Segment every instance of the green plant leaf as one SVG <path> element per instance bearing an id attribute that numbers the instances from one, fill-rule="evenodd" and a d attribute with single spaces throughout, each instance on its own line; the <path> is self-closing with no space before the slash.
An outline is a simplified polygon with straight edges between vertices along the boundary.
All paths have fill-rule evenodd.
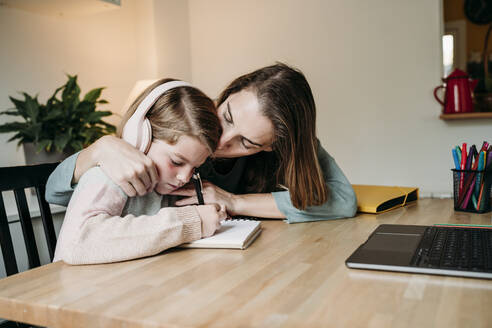
<path id="1" fill-rule="evenodd" d="M 63 89 L 64 89 L 66 85 L 65 85 L 58 87 L 54 92 L 50 98 L 51 99 L 56 99 L 57 94 Z"/>
<path id="2" fill-rule="evenodd" d="M 63 88 L 62 97 L 62 101 L 65 102 L 70 98 L 73 97 L 73 96 L 76 91 L 76 87 L 78 87 L 77 82 L 77 75 L 72 76 L 68 74 L 67 73 L 68 80 L 66 83 Z"/>
<path id="3" fill-rule="evenodd" d="M 90 113 L 87 117 L 87 122 L 90 123 L 96 123 L 100 122 L 102 117 L 108 116 L 112 115 L 112 112 L 108 111 L 97 111 Z"/>
<path id="4" fill-rule="evenodd" d="M 25 97 L 26 109 L 27 118 L 33 121 L 34 122 L 36 122 L 38 117 L 39 111 L 39 104 L 37 98 L 33 98 L 29 95 L 27 93 L 23 93 Z"/>
<path id="5" fill-rule="evenodd" d="M 51 147 L 51 143 L 53 143 L 49 140 L 45 140 L 38 141 L 37 145 L 37 149 L 36 152 L 38 153 L 42 151 L 43 150 L 49 151 Z"/>
<path id="6" fill-rule="evenodd" d="M 56 136 L 55 141 L 54 139 L 54 144 L 57 151 L 62 152 L 65 148 L 70 140 L 70 136 L 67 132 L 67 134 L 63 134 Z"/>
<path id="7" fill-rule="evenodd" d="M 25 118 L 27 117 L 26 110 L 26 105 L 25 101 L 20 100 L 9 96 L 9 98 L 14 105 L 16 110 L 20 113 L 19 114 Z"/>
<path id="8" fill-rule="evenodd" d="M 63 151 L 68 147 L 79 150 L 106 134 L 113 133 L 117 129 L 112 125 L 105 122 L 101 119 L 112 114 L 108 111 L 97 111 L 97 105 L 108 103 L 105 99 L 99 99 L 104 88 L 94 88 L 86 94 L 84 100 L 80 100 L 80 89 L 77 83 L 77 76 L 66 75 L 68 79 L 64 85 L 56 89 L 52 95 L 45 104 L 40 104 L 37 97 L 33 97 L 23 92 L 24 100 L 9 97 L 15 108 L 0 112 L 0 115 L 22 116 L 26 122 L 11 122 L 0 125 L 0 133 L 13 133 L 11 140 L 18 140 L 18 144 L 29 142 L 35 142 L 40 147 L 49 150 Z"/>
<path id="9" fill-rule="evenodd" d="M 85 95 L 83 99 L 84 101 L 95 102 L 99 98 L 104 87 L 100 87 L 102 88 L 96 88 L 91 90 Z"/>
<path id="10" fill-rule="evenodd" d="M 81 142 L 77 140 L 72 140 L 74 141 L 70 142 L 70 147 L 75 151 L 79 151 L 83 149 L 84 148 L 84 144 Z"/>
<path id="11" fill-rule="evenodd" d="M 64 118 L 64 114 L 63 109 L 59 106 L 53 106 L 49 111 L 44 118 L 45 122 L 46 121 L 57 119 L 63 120 Z"/>
<path id="12" fill-rule="evenodd" d="M 104 134 L 112 134 L 116 132 L 116 127 L 113 125 L 102 121 L 102 122 L 98 123 L 104 126 Z"/>
<path id="13" fill-rule="evenodd" d="M 86 116 L 95 111 L 96 107 L 96 104 L 93 102 L 91 102 L 84 100 L 83 101 L 79 103 L 76 109 L 77 115 L 82 117 Z"/>
<path id="14" fill-rule="evenodd" d="M 17 110 L 13 109 L 11 110 L 7 110 L 0 112 L 0 115 L 6 115 L 17 116 L 21 116 L 21 115 Z"/>
<path id="15" fill-rule="evenodd" d="M 29 124 L 22 122 L 10 122 L 0 125 L 0 133 L 9 133 L 18 131 L 22 131 L 28 128 L 29 126 Z"/>
<path id="16" fill-rule="evenodd" d="M 73 76 L 67 75 L 68 80 L 64 87 L 62 94 L 62 102 L 66 111 L 70 113 L 72 111 L 77 107 L 80 101 L 79 98 L 80 93 L 80 89 L 77 83 L 77 75 Z"/>
<path id="17" fill-rule="evenodd" d="M 24 130 L 23 128 L 23 133 L 27 136 L 31 138 L 35 141 L 37 142 L 40 138 L 40 134 L 43 128 L 42 123 L 37 123 L 33 124 L 28 124 L 28 125 Z"/>
<path id="18" fill-rule="evenodd" d="M 12 137 L 9 140 L 8 138 L 8 142 L 12 141 L 16 139 L 21 139 L 21 142 L 24 137 L 22 133 L 18 133 L 16 134 Z"/>

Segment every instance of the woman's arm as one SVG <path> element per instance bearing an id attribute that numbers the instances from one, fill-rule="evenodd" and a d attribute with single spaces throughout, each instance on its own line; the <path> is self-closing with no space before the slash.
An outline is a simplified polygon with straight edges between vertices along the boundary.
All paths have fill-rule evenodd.
<path id="1" fill-rule="evenodd" d="M 67 206 L 73 193 L 74 189 L 71 183 L 76 162 L 77 158 L 80 153 L 77 153 L 67 158 L 61 163 L 59 164 L 49 177 L 47 182 L 46 187 L 45 197 L 47 202 L 64 206 Z"/>
<path id="2" fill-rule="evenodd" d="M 155 215 L 121 215 L 127 201 L 127 197 L 120 188 L 116 185 L 98 168 L 93 168 L 83 176 L 68 207 L 55 252 L 55 261 L 60 260 L 70 264 L 82 264 L 103 263 L 127 260 L 156 254 L 168 248 L 187 242 L 198 239 L 202 237 L 202 222 L 197 206 L 193 206 L 178 208 L 173 207 L 160 209 Z M 225 213 L 217 215 L 214 224 L 225 217 Z"/>
<path id="3" fill-rule="evenodd" d="M 137 195 L 143 195 L 153 189 L 157 183 L 158 179 L 157 171 L 151 159 L 144 155 L 144 154 L 121 139 L 113 136 L 104 136 L 88 147 L 78 153 L 73 155 L 62 162 L 51 175 L 46 186 L 46 199 L 48 202 L 66 206 L 68 203 L 73 192 L 73 187 L 84 173 L 89 169 L 96 166 L 100 166 L 105 173 L 130 197 Z"/>
<path id="4" fill-rule="evenodd" d="M 324 178 L 328 189 L 328 198 L 326 202 L 319 206 L 313 206 L 309 207 L 304 210 L 300 210 L 293 206 L 290 197 L 289 191 L 284 191 L 274 192 L 270 194 L 250 194 L 236 195 L 228 192 L 208 182 L 204 183 L 204 199 L 206 203 L 218 203 L 223 204 L 227 207 L 229 215 L 244 215 L 269 218 L 286 218 L 289 223 L 305 222 L 332 219 L 351 217 L 355 215 L 357 208 L 357 202 L 354 190 L 342 171 L 338 166 L 333 158 L 319 145 L 318 150 L 318 159 L 324 174 Z M 172 193 L 177 195 L 188 196 L 188 198 L 178 201 L 176 205 L 184 205 L 195 204 L 198 202 L 193 188 L 185 188 Z"/>
<path id="5" fill-rule="evenodd" d="M 235 199 L 233 207 L 234 215 L 239 215 L 259 217 L 269 218 L 276 219 L 284 219 L 287 217 L 279 209 L 272 194 L 270 193 L 260 193 L 258 194 L 243 194 L 234 196 Z"/>
<path id="6" fill-rule="evenodd" d="M 319 206 L 313 206 L 309 207 L 304 210 L 300 210 L 294 207 L 290 199 L 290 195 L 288 191 L 281 191 L 272 193 L 276 203 L 280 211 L 285 214 L 289 223 L 313 221 L 352 217 L 356 214 L 357 208 L 357 201 L 355 193 L 350 183 L 332 157 L 319 144 L 318 151 L 318 159 L 324 174 L 324 178 L 328 189 L 328 200 L 323 204 Z"/>
<path id="7" fill-rule="evenodd" d="M 285 215 L 279 210 L 272 194 L 268 193 L 248 194 L 243 194 L 237 195 L 226 191 L 207 181 L 203 182 L 203 188 L 202 193 L 206 204 L 216 203 L 225 206 L 229 215 L 234 216 L 238 215 L 284 219 Z M 195 189 L 187 186 L 171 193 L 175 195 L 190 197 L 177 201 L 175 205 L 180 206 L 189 205 L 198 203 Z"/>

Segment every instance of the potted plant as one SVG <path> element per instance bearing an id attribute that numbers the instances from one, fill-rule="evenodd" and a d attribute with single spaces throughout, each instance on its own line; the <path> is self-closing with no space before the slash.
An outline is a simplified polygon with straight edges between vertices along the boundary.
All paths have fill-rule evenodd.
<path id="1" fill-rule="evenodd" d="M 86 93 L 81 101 L 80 96 L 80 89 L 77 83 L 77 76 L 67 75 L 68 81 L 62 86 L 56 89 L 52 96 L 47 100 L 46 104 L 40 104 L 37 95 L 33 97 L 23 91 L 24 100 L 9 97 L 15 107 L 1 112 L 0 115 L 20 116 L 24 121 L 10 122 L 0 125 L 0 133 L 16 133 L 8 141 L 18 140 L 18 145 L 23 145 L 27 164 L 32 164 L 44 162 L 55 162 L 63 159 L 73 153 L 82 149 L 104 135 L 114 133 L 116 127 L 103 121 L 103 117 L 112 115 L 111 111 L 96 111 L 96 105 L 109 103 L 103 99 L 99 99 L 104 88 L 95 88 Z"/>

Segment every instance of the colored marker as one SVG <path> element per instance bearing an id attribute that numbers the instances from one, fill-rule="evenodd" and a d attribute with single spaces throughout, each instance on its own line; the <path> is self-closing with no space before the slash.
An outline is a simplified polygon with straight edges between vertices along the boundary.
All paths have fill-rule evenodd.
<path id="1" fill-rule="evenodd" d="M 460 163 L 457 152 L 455 148 L 453 148 L 452 150 L 453 160 L 454 158 L 455 169 L 459 170 L 460 168 Z"/>
<path id="2" fill-rule="evenodd" d="M 456 146 L 455 148 L 458 158 L 458 159 L 461 164 L 461 150 L 459 146 Z"/>
<path id="3" fill-rule="evenodd" d="M 465 170 L 466 166 L 467 156 L 467 144 L 465 143 L 462 144 L 461 153 L 461 165 L 460 169 L 463 170 Z M 461 196 L 463 192 L 464 182 L 464 174 L 465 173 L 461 172 L 460 178 L 459 195 Z"/>

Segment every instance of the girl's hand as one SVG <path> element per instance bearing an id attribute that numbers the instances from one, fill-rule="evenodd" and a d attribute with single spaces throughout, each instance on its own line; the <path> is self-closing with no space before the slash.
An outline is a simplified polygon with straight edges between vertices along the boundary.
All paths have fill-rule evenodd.
<path id="1" fill-rule="evenodd" d="M 203 205 L 197 206 L 197 210 L 200 216 L 202 223 L 202 237 L 209 237 L 213 235 L 215 231 L 219 229 L 221 225 L 220 222 L 228 217 L 224 206 L 221 206 L 217 204 L 212 204 L 210 205 Z"/>
<path id="2" fill-rule="evenodd" d="M 224 190 L 207 181 L 203 181 L 203 187 L 202 192 L 205 204 L 213 204 L 211 203 L 219 204 L 227 209 L 227 211 L 231 216 L 236 215 L 234 210 L 235 202 L 235 195 Z M 198 204 L 197 196 L 195 189 L 192 184 L 188 184 L 183 187 L 170 193 L 173 195 L 186 196 L 190 196 L 176 202 L 176 206 L 182 206 L 187 205 Z"/>
<path id="3" fill-rule="evenodd" d="M 138 195 L 142 196 L 154 189 L 158 182 L 158 173 L 152 160 L 140 151 L 120 138 L 109 136 L 104 136 L 90 146 L 95 148 L 93 152 L 94 160 L 109 177 L 114 182 L 130 197 Z"/>

